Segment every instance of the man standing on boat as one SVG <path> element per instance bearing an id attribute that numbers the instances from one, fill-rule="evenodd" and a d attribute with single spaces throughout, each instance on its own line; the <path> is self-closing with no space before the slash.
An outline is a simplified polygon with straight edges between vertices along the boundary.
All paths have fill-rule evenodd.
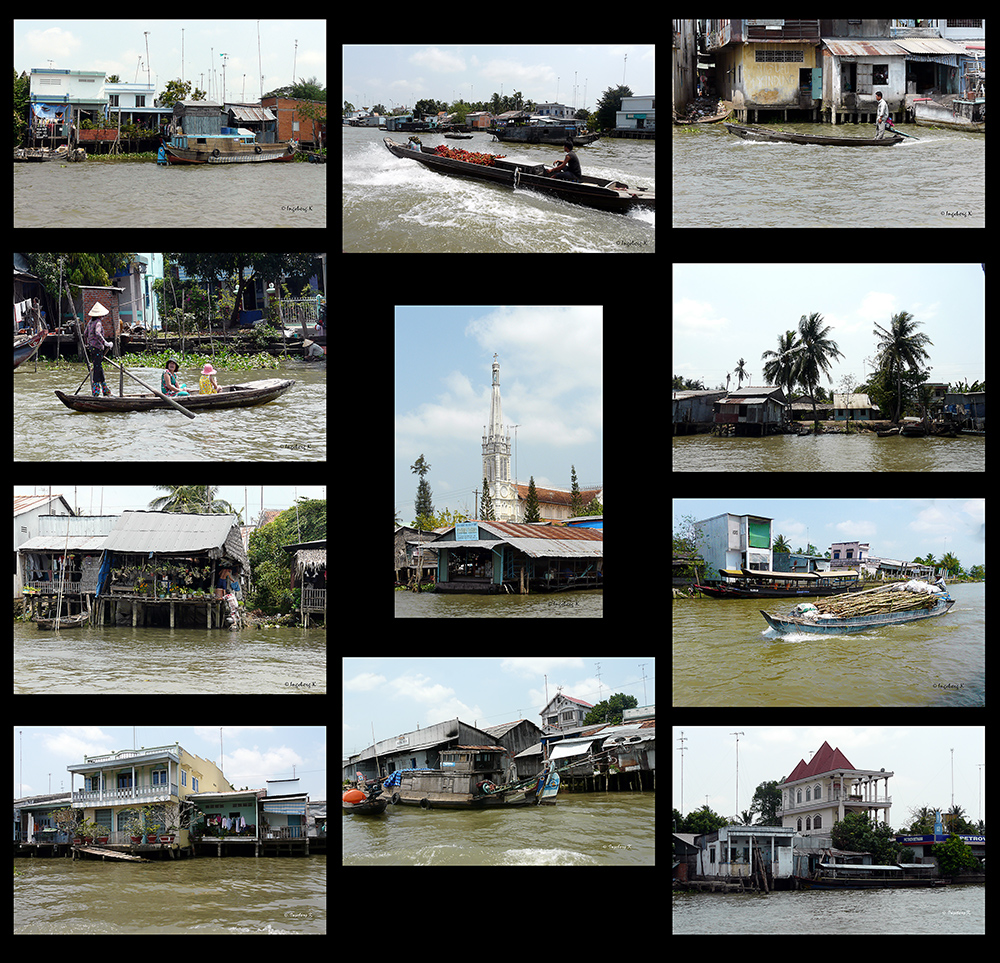
<path id="1" fill-rule="evenodd" d="M 88 316 L 89 320 L 85 328 L 84 339 L 87 347 L 92 353 L 92 397 L 110 396 L 111 392 L 106 383 L 101 361 L 105 351 L 113 349 L 113 343 L 107 340 L 103 331 L 103 324 L 101 320 L 111 312 L 96 300 Z"/>
<path id="2" fill-rule="evenodd" d="M 564 147 L 566 154 L 563 160 L 554 165 L 549 176 L 556 178 L 569 180 L 575 182 L 579 182 L 582 172 L 580 163 L 573 149 L 574 145 L 571 139 L 567 138 Z M 568 167 L 568 171 L 564 169 Z"/>
<path id="3" fill-rule="evenodd" d="M 886 127 L 886 122 L 888 118 L 888 107 L 880 90 L 876 92 L 877 105 L 876 126 L 877 126 L 876 139 L 883 139 Z"/>

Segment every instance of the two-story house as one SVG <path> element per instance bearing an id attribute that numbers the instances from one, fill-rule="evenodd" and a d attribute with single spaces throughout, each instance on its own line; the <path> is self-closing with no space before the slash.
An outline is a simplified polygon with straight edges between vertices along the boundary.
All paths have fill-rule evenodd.
<path id="1" fill-rule="evenodd" d="M 825 741 L 808 764 L 802 759 L 786 779 L 778 784 L 782 794 L 781 818 L 783 827 L 791 827 L 803 835 L 829 835 L 835 823 L 844 819 L 845 815 L 852 812 L 871 812 L 876 822 L 888 822 L 892 799 L 887 790 L 888 779 L 894 772 L 856 769 L 839 749 L 833 749 Z M 879 781 L 885 781 L 880 795 Z"/>
<path id="2" fill-rule="evenodd" d="M 161 833 L 172 834 L 179 849 L 189 846 L 189 806 L 181 805 L 189 794 L 230 791 L 234 788 L 215 764 L 185 750 L 178 744 L 160 747 L 132 749 L 85 758 L 82 763 L 69 766 L 72 807 L 83 811 L 83 818 L 112 830 L 110 842 L 127 845 L 131 841 L 125 827 L 138 810 L 144 809 L 146 826 L 159 825 Z M 79 790 L 73 789 L 77 773 L 82 777 L 83 787 Z"/>
<path id="3" fill-rule="evenodd" d="M 540 714 L 543 722 L 543 734 L 551 734 L 566 730 L 572 730 L 581 728 L 588 711 L 593 708 L 591 704 L 579 699 L 566 696 L 560 691 L 544 708 Z"/>

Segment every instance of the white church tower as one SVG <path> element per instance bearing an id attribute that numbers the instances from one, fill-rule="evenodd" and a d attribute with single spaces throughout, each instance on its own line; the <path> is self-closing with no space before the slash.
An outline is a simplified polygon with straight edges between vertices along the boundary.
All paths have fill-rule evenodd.
<path id="1" fill-rule="evenodd" d="M 492 368 L 492 391 L 489 424 L 483 437 L 482 455 L 483 461 L 483 475 L 489 487 L 495 519 L 499 521 L 516 522 L 516 495 L 510 472 L 510 433 L 504 431 L 502 420 L 499 373 L 500 366 L 495 353 Z"/>

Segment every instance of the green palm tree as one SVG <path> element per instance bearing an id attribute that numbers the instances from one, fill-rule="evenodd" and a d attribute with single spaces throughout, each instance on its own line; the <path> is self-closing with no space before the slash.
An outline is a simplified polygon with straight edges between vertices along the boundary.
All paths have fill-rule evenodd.
<path id="1" fill-rule="evenodd" d="M 833 359 L 843 357 L 836 343 L 827 337 L 832 327 L 824 325 L 822 314 L 815 312 L 807 316 L 801 316 L 798 327 L 799 342 L 794 351 L 795 359 L 795 377 L 808 391 L 812 397 L 814 423 L 816 419 L 815 391 L 824 372 L 831 383 L 830 366 Z"/>
<path id="2" fill-rule="evenodd" d="M 934 344 L 926 334 L 916 332 L 916 328 L 923 322 L 915 321 L 912 314 L 904 311 L 892 316 L 888 330 L 876 324 L 874 333 L 879 336 L 877 362 L 879 369 L 896 382 L 896 404 L 895 423 L 899 422 L 903 398 L 902 387 L 902 374 L 905 367 L 915 371 L 920 368 L 920 361 L 929 359 L 929 354 L 922 348 L 926 344 Z"/>

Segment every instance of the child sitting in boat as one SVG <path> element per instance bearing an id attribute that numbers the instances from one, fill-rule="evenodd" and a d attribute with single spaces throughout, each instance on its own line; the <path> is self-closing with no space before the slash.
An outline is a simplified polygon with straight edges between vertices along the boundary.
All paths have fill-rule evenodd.
<path id="1" fill-rule="evenodd" d="M 178 385 L 177 380 L 177 373 L 179 370 L 179 363 L 174 359 L 169 359 L 165 366 L 165 370 L 161 377 L 161 392 L 168 397 L 183 396 L 188 396 L 188 392 L 185 384 Z"/>
<path id="2" fill-rule="evenodd" d="M 210 363 L 206 363 L 201 374 L 200 381 L 200 388 L 201 394 L 219 393 L 220 389 L 216 378 L 217 372 Z"/>

